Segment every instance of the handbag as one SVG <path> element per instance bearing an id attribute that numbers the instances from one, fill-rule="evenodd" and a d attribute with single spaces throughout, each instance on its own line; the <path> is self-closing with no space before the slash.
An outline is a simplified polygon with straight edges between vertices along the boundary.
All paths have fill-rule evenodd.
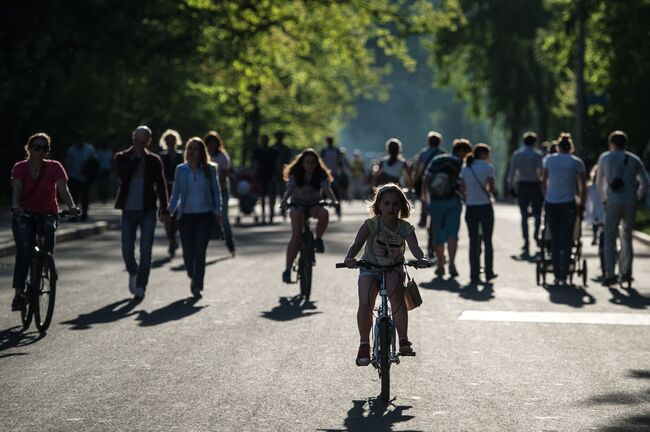
<path id="1" fill-rule="evenodd" d="M 410 277 L 406 271 L 407 279 L 407 283 L 405 284 L 404 297 L 404 303 L 408 311 L 418 307 L 422 305 L 422 298 L 419 291 L 419 288 L 415 280 Z"/>

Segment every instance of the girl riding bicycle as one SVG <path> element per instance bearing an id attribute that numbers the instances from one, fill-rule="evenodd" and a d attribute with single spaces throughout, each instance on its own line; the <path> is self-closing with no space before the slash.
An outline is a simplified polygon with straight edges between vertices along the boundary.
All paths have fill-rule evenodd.
<path id="1" fill-rule="evenodd" d="M 329 214 L 327 210 L 318 204 L 324 192 L 335 205 L 337 200 L 330 186 L 333 179 L 331 174 L 317 153 L 312 149 L 306 149 L 295 158 L 284 170 L 283 179 L 287 183 L 286 190 L 279 205 L 284 211 L 288 206 L 290 197 L 293 207 L 290 212 L 292 231 L 291 238 L 287 247 L 286 264 L 282 277 L 284 283 L 291 283 L 291 267 L 300 247 L 300 236 L 303 230 L 304 220 L 303 212 L 306 208 L 310 212 L 310 216 L 317 220 L 315 235 L 314 248 L 316 252 L 324 253 L 322 237 L 327 227 L 329 219 Z"/>
<path id="2" fill-rule="evenodd" d="M 404 193 L 396 184 L 390 183 L 377 188 L 373 201 L 369 203 L 369 210 L 372 217 L 364 221 L 357 233 L 354 241 L 349 248 L 345 258 L 346 267 L 352 268 L 355 264 L 355 257 L 365 244 L 362 259 L 379 265 L 389 265 L 404 261 L 405 247 L 407 243 L 412 254 L 418 261 L 419 266 L 426 267 L 428 262 L 418 243 L 413 226 L 406 219 L 410 216 L 411 207 Z M 381 270 L 360 269 L 359 284 L 359 303 L 357 315 L 360 343 L 356 361 L 357 366 L 367 366 L 370 362 L 370 348 L 369 337 L 372 324 L 372 310 L 378 293 Z M 404 283 L 405 273 L 402 267 L 385 276 L 394 320 L 399 337 L 399 350 L 401 355 L 414 355 L 407 335 L 408 325 L 408 317 L 404 299 Z"/>

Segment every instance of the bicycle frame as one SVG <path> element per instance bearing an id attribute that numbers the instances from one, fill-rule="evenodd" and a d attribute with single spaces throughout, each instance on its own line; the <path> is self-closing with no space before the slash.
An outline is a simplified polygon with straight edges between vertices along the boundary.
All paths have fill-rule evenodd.
<path id="1" fill-rule="evenodd" d="M 381 276 L 379 289 L 380 305 L 374 309 L 378 312 L 373 327 L 373 349 L 371 359 L 371 363 L 376 369 L 380 369 L 380 327 L 382 321 L 387 321 L 391 339 L 391 350 L 389 354 L 389 358 L 391 363 L 399 364 L 400 360 L 396 350 L 396 345 L 395 328 L 389 308 L 388 291 L 386 283 L 386 271 L 384 271 Z"/>

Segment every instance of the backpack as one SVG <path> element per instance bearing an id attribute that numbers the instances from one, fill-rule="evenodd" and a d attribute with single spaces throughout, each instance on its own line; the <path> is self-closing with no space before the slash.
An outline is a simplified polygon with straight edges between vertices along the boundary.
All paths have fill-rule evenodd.
<path id="1" fill-rule="evenodd" d="M 430 189 L 431 197 L 439 199 L 442 198 L 447 198 L 451 195 L 453 190 L 449 176 L 447 173 L 440 171 L 435 174 L 432 178 L 430 182 Z"/>

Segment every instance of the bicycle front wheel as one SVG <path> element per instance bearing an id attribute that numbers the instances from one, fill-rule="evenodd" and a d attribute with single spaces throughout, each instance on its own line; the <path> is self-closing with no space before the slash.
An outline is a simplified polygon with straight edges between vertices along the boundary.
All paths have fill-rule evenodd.
<path id="1" fill-rule="evenodd" d="M 25 300 L 24 305 L 20 312 L 22 325 L 22 329 L 24 330 L 28 329 L 32 321 L 33 315 L 33 300 L 31 285 L 31 277 L 33 269 L 32 270 L 33 264 L 30 264 L 29 273 L 30 280 L 26 281 L 24 290 L 23 295 Z"/>
<path id="2" fill-rule="evenodd" d="M 33 286 L 35 292 L 36 302 L 34 309 L 34 316 L 37 329 L 41 332 L 45 332 L 50 326 L 53 315 L 55 301 L 57 276 L 53 258 L 49 255 L 44 261 L 40 268 L 38 282 L 37 284 Z"/>
<path id="3" fill-rule="evenodd" d="M 381 397 L 384 402 L 389 402 L 390 398 L 390 364 L 391 366 L 390 357 L 391 334 L 390 323 L 386 318 L 380 321 L 380 366 L 381 390 Z"/>
<path id="4" fill-rule="evenodd" d="M 308 300 L 310 296 L 311 292 L 313 265 L 313 253 L 314 255 L 313 246 L 313 237 L 307 234 L 303 240 L 303 247 L 301 251 L 299 262 L 299 275 L 301 295 Z"/>

